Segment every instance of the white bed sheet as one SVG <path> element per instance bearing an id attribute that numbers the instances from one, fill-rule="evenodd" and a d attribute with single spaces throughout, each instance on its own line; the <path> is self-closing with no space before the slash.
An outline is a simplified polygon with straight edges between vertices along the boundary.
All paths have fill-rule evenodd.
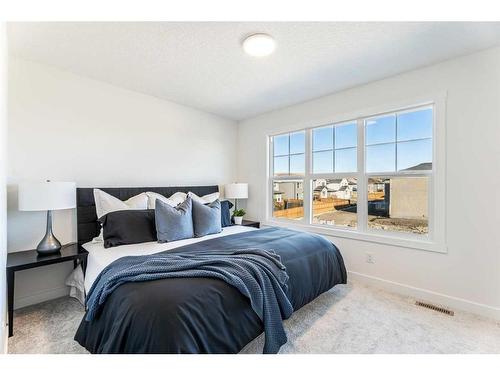
<path id="1" fill-rule="evenodd" d="M 89 242 L 82 245 L 89 253 L 87 261 L 87 266 L 84 285 L 86 293 L 88 292 L 96 278 L 105 267 L 117 259 L 126 256 L 146 255 L 174 249 L 182 246 L 207 240 L 213 238 L 254 230 L 257 228 L 234 225 L 236 226 L 226 227 L 220 233 L 197 238 L 193 238 L 165 243 L 151 242 L 113 247 L 105 249 L 103 243 L 97 243 Z"/>

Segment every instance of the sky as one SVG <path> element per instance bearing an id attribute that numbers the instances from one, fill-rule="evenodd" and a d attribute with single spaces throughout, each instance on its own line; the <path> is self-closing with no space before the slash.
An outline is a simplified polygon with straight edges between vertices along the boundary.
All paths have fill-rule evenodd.
<path id="1" fill-rule="evenodd" d="M 432 109 L 428 108 L 410 112 L 389 115 L 371 119 L 366 121 L 365 133 L 366 171 L 370 173 L 379 172 L 392 172 L 405 169 L 426 162 L 432 162 Z M 357 135 L 356 122 L 334 126 L 329 126 L 313 129 L 313 173 L 353 172 L 357 171 Z M 274 174 L 303 174 L 305 169 L 304 153 L 305 149 L 305 131 L 293 133 L 274 137 Z"/>

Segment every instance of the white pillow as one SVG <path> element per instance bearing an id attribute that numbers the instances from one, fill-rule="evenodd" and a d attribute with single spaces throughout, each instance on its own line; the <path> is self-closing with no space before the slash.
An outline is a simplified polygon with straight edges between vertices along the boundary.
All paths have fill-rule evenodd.
<path id="1" fill-rule="evenodd" d="M 187 194 L 182 192 L 177 192 L 172 195 L 168 198 L 160 194 L 152 192 L 146 192 L 146 193 L 148 197 L 148 208 L 151 209 L 155 209 L 155 205 L 156 199 L 158 199 L 163 202 L 173 207 L 175 207 L 179 204 L 185 201 Z"/>
<path id="2" fill-rule="evenodd" d="M 99 189 L 93 189 L 97 217 L 100 218 L 111 212 L 123 210 L 139 210 L 148 208 L 148 196 L 145 192 L 132 197 L 125 201 L 123 201 Z M 94 238 L 91 242 L 103 242 L 103 236 L 102 231 L 101 229 L 99 236 Z"/>
<path id="3" fill-rule="evenodd" d="M 196 201 L 202 204 L 209 204 L 213 202 L 218 199 L 219 199 L 221 193 L 217 192 L 205 195 L 201 197 L 198 196 L 194 193 L 189 191 L 188 196 L 190 196 L 192 200 Z"/>
<path id="4" fill-rule="evenodd" d="M 93 189 L 95 201 L 97 217 L 100 218 L 105 215 L 111 212 L 123 210 L 136 210 L 147 209 L 148 205 L 148 197 L 146 193 L 141 193 L 137 195 L 132 197 L 125 201 L 121 201 L 121 200 L 99 189 Z"/>

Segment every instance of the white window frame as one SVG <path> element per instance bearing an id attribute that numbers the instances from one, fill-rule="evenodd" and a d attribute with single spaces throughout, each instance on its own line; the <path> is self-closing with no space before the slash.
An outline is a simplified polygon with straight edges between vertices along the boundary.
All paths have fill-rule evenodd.
<path id="1" fill-rule="evenodd" d="M 304 124 L 294 124 L 289 131 L 272 134 L 268 134 L 268 152 L 266 208 L 266 219 L 263 224 L 282 226 L 328 235 L 422 250 L 446 253 L 447 249 L 446 245 L 445 212 L 446 207 L 445 194 L 445 160 L 446 92 L 422 97 L 341 115 Z M 431 171 L 408 171 L 372 173 L 365 173 L 365 120 L 386 114 L 401 113 L 426 107 L 433 107 L 433 129 L 432 140 L 433 158 Z M 367 224 L 368 214 L 367 190 L 368 179 L 373 176 L 382 177 L 427 176 L 429 183 L 428 193 L 429 215 L 429 234 L 423 235 L 369 228 Z M 312 224 L 312 180 L 319 178 L 331 179 L 330 178 L 357 177 L 358 203 L 357 209 L 358 219 L 357 228 L 334 226 L 319 224 Z M 312 129 L 332 125 L 341 125 L 350 122 L 356 122 L 358 131 L 357 154 L 357 172 L 349 173 L 338 173 L 316 174 L 312 173 Z M 272 140 L 274 136 L 295 132 L 305 130 L 305 173 L 303 177 L 291 176 L 281 176 L 277 179 L 273 175 L 273 155 Z M 285 181 L 303 180 L 304 194 L 304 218 L 295 220 L 273 217 L 273 180 Z"/>

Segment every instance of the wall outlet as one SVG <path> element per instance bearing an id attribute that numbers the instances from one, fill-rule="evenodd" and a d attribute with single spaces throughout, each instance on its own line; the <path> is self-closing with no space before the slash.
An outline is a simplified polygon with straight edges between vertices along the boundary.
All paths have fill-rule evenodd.
<path id="1" fill-rule="evenodd" d="M 366 253 L 366 262 L 372 264 L 376 263 L 375 262 L 374 256 L 373 253 Z"/>

